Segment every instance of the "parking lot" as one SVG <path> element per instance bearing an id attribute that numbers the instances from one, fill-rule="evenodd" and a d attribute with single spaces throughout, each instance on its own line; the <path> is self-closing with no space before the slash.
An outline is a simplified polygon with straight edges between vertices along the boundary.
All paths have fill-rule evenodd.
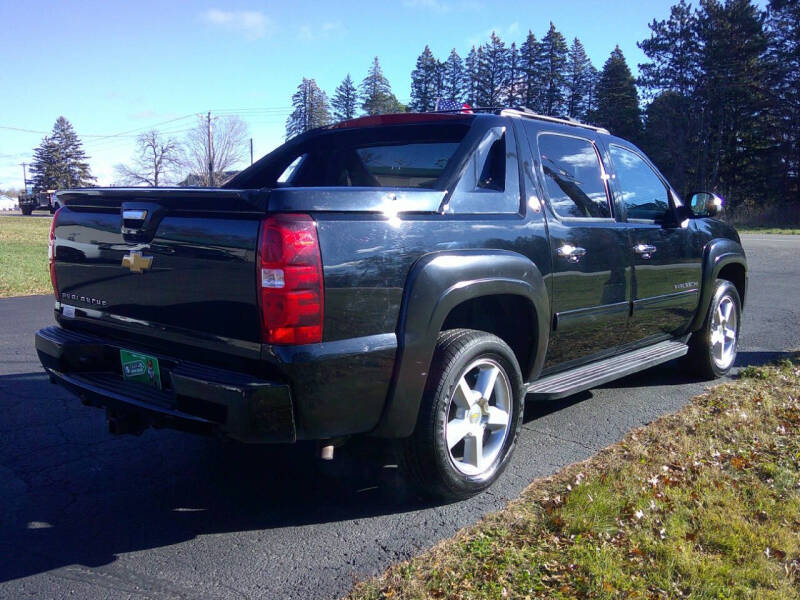
<path id="1" fill-rule="evenodd" d="M 103 412 L 81 406 L 78 400 L 49 383 L 39 364 L 32 345 L 35 330 L 52 323 L 52 296 L 0 299 L 0 405 L 3 415 L 0 433 L 0 554 L 0 597 L 175 598 L 313 597 L 334 598 L 346 592 L 355 580 L 367 577 L 468 525 L 515 496 L 534 479 L 589 456 L 634 428 L 676 409 L 708 384 L 687 381 L 674 362 L 553 404 L 528 406 L 524 431 L 512 463 L 498 484 L 482 495 L 465 502 L 442 506 L 425 505 L 406 492 L 393 461 L 391 447 L 367 438 L 340 449 L 333 463 L 318 462 L 311 446 L 244 448 L 170 431 L 148 431 L 139 437 L 113 437 L 107 433 Z M 751 276 L 737 365 L 764 363 L 800 347 L 800 308 L 795 301 L 800 290 L 800 236 L 743 235 Z"/>

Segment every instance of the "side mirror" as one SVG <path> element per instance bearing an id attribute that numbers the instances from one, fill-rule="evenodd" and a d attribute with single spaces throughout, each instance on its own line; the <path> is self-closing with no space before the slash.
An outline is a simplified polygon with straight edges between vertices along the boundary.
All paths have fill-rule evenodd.
<path id="1" fill-rule="evenodd" d="M 723 198 L 713 193 L 705 192 L 700 192 L 695 194 L 691 197 L 690 204 L 692 211 L 696 216 L 709 217 L 717 217 L 722 211 L 724 202 Z"/>

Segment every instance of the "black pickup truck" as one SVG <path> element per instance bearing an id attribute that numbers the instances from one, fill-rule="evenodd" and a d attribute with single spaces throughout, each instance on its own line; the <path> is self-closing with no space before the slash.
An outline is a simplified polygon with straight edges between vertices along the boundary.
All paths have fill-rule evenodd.
<path id="1" fill-rule="evenodd" d="M 36 333 L 37 352 L 51 379 L 77 394 L 86 405 L 105 408 L 112 433 L 138 433 L 148 426 L 168 427 L 255 443 L 318 440 L 324 454 L 353 434 L 398 438 L 404 468 L 426 493 L 442 498 L 464 498 L 488 487 L 505 467 L 520 431 L 524 402 L 560 398 L 681 356 L 692 374 L 713 377 L 727 373 L 734 361 L 747 280 L 745 255 L 735 230 L 716 219 L 722 200 L 710 193 L 698 193 L 686 205 L 639 148 L 601 129 L 516 109 L 472 114 L 408 114 L 361 118 L 308 132 L 282 145 L 219 189 L 89 189 L 60 192 L 49 243 L 57 325 Z"/>

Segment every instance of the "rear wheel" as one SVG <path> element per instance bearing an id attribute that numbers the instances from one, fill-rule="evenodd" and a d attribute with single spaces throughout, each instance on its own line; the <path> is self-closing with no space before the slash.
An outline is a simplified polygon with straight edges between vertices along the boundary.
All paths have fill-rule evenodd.
<path id="1" fill-rule="evenodd" d="M 689 342 L 689 351 L 684 360 L 684 364 L 691 373 L 705 379 L 711 379 L 726 375 L 734 364 L 736 356 L 741 318 L 741 302 L 737 289 L 731 282 L 724 280 L 717 280 L 711 302 L 702 328 L 693 334 Z"/>
<path id="2" fill-rule="evenodd" d="M 405 471 L 425 495 L 441 500 L 454 500 L 468 498 L 488 488 L 501 474 L 511 456 L 522 421 L 523 406 L 522 379 L 514 353 L 500 338 L 485 332 L 463 329 L 443 331 L 439 336 L 416 428 L 411 437 L 404 441 L 403 456 Z"/>
<path id="3" fill-rule="evenodd" d="M 28 216 L 32 214 L 32 210 L 34 210 L 30 207 L 25 207 L 27 208 L 21 208 L 21 211 L 22 215 Z"/>

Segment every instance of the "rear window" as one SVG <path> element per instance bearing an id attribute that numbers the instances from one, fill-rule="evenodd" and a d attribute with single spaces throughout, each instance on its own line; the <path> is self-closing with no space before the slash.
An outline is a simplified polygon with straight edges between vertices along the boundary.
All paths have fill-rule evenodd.
<path id="1" fill-rule="evenodd" d="M 300 144 L 287 144 L 283 152 L 276 152 L 274 159 L 255 165 L 240 175 L 236 183 L 254 187 L 384 187 L 441 189 L 441 178 L 457 153 L 469 127 L 469 123 L 447 123 L 375 127 L 324 131 Z"/>

